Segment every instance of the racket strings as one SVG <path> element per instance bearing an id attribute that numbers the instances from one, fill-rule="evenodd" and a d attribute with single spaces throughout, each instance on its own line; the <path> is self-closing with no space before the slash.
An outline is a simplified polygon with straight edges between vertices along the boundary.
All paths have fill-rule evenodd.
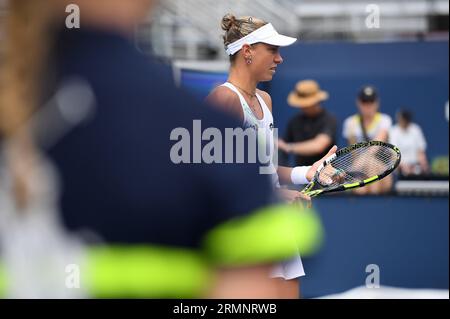
<path id="1" fill-rule="evenodd" d="M 338 157 L 325 166 L 318 176 L 318 181 L 322 186 L 333 187 L 345 184 L 360 182 L 368 178 L 382 174 L 393 166 L 397 159 L 397 153 L 390 148 L 382 146 L 366 146 L 351 151 Z"/>

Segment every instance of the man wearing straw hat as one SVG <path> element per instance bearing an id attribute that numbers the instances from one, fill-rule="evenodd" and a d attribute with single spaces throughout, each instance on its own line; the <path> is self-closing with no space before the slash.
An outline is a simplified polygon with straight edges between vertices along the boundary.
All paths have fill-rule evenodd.
<path id="1" fill-rule="evenodd" d="M 296 165 L 303 166 L 311 165 L 322 158 L 327 152 L 330 147 L 335 144 L 336 126 L 336 120 L 334 116 L 324 109 L 321 105 L 322 102 L 328 99 L 328 93 L 322 90 L 317 82 L 313 80 L 304 80 L 297 83 L 295 90 L 289 94 L 287 101 L 291 107 L 300 108 L 302 112 L 296 115 L 289 121 L 284 140 L 279 140 L 278 148 L 288 154 L 294 154 Z"/>

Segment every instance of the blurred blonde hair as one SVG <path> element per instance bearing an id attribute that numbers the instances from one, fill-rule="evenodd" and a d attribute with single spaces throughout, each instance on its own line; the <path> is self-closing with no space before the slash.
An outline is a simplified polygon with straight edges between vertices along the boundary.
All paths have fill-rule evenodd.
<path id="1" fill-rule="evenodd" d="M 244 16 L 237 19 L 233 14 L 229 13 L 222 18 L 221 25 L 222 30 L 225 31 L 223 38 L 225 48 L 230 44 L 244 37 L 268 23 L 264 20 L 249 16 Z M 236 53 L 235 55 L 231 56 L 230 59 L 233 63 L 236 57 Z"/>
<path id="2" fill-rule="evenodd" d="M 0 138 L 4 141 L 6 164 L 13 180 L 13 190 L 17 206 L 22 209 L 26 206 L 28 195 L 27 179 L 32 169 L 31 163 L 34 153 L 33 145 L 30 135 L 27 131 L 26 123 L 38 103 L 40 90 L 39 79 L 42 75 L 49 50 L 51 46 L 49 28 L 52 23 L 52 0 L 37 1 L 33 0 L 14 0 L 9 2 L 6 16 L 2 28 L 6 31 L 4 41 L 0 52 L 1 56 L 0 81 Z"/>

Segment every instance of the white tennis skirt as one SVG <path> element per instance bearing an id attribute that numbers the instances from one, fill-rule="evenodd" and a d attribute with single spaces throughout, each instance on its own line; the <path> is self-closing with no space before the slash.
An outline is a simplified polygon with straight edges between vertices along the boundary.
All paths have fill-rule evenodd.
<path id="1" fill-rule="evenodd" d="M 302 262 L 299 254 L 293 258 L 289 260 L 280 263 L 276 265 L 272 271 L 271 276 L 273 278 L 282 278 L 286 280 L 289 280 L 305 276 L 305 274 Z"/>

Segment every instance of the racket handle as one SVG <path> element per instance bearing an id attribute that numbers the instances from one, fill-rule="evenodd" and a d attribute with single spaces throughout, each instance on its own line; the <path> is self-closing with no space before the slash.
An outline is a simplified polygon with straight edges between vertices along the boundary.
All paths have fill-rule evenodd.
<path id="1" fill-rule="evenodd" d="M 301 192 L 306 194 L 308 192 L 313 188 L 315 184 L 314 181 L 311 181 Z"/>

